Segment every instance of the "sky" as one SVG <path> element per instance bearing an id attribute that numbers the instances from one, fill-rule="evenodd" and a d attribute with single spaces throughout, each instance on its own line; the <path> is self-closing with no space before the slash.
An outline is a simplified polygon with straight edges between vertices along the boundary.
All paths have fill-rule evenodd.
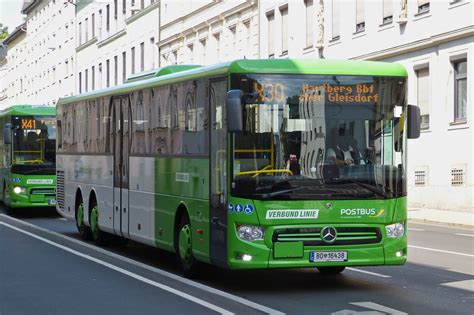
<path id="1" fill-rule="evenodd" d="M 11 33 L 18 26 L 23 23 L 23 17 L 26 16 L 21 14 L 21 9 L 23 4 L 23 0 L 0 0 L 0 22 L 4 25 L 8 26 L 8 32 Z"/>

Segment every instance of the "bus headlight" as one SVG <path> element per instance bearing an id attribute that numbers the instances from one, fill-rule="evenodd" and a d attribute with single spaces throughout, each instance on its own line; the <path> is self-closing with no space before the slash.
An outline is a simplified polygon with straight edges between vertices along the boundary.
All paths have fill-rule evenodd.
<path id="1" fill-rule="evenodd" d="M 264 236 L 264 230 L 262 227 L 246 225 L 238 225 L 237 228 L 237 233 L 239 238 L 246 241 L 253 241 L 262 240 Z"/>
<path id="2" fill-rule="evenodd" d="M 401 223 L 394 223 L 396 224 L 387 225 L 386 227 L 386 231 L 387 237 L 392 238 L 399 238 L 404 236 L 404 225 Z"/>
<path id="3" fill-rule="evenodd" d="M 25 187 L 21 187 L 17 186 L 13 188 L 13 192 L 16 194 L 22 194 L 26 193 L 26 189 Z"/>

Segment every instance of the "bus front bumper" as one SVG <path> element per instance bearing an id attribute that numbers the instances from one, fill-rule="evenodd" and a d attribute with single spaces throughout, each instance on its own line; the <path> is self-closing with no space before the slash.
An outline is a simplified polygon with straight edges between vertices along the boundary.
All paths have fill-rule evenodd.
<path id="1" fill-rule="evenodd" d="M 228 264 L 230 269 L 276 268 L 303 268 L 316 267 L 339 266 L 366 266 L 389 265 L 402 265 L 406 263 L 407 257 L 407 236 L 399 238 L 388 238 L 384 237 L 381 242 L 377 244 L 325 246 L 305 246 L 300 242 L 287 242 L 283 244 L 276 242 L 270 247 L 265 244 L 261 244 L 243 241 L 235 239 L 232 241 L 240 243 L 233 251 L 229 251 L 229 255 Z M 319 252 L 336 253 L 343 253 L 347 259 L 339 261 L 312 261 L 311 257 Z"/>
<path id="2" fill-rule="evenodd" d="M 56 197 L 52 195 L 40 195 L 22 194 L 10 193 L 10 207 L 15 208 L 39 207 L 55 207 L 56 203 Z"/>

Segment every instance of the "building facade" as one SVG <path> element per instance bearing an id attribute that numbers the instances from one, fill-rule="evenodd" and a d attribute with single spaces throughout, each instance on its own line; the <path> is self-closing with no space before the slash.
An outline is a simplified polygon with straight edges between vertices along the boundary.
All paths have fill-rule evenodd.
<path id="1" fill-rule="evenodd" d="M 27 59 L 26 23 L 24 23 L 19 26 L 3 41 L 4 53 L 0 60 L 0 76 L 1 80 L 0 89 L 0 110 L 9 106 L 9 104 L 19 104 L 27 102 L 25 95 L 23 93 L 26 81 L 27 71 L 26 65 Z"/>
<path id="2" fill-rule="evenodd" d="M 116 0 L 111 2 L 95 1 L 79 1 L 77 5 L 76 22 L 76 34 L 77 76 L 75 91 L 78 94 L 123 83 L 127 78 L 138 73 L 159 67 L 158 51 L 159 17 L 159 3 L 153 0 L 133 1 Z"/>

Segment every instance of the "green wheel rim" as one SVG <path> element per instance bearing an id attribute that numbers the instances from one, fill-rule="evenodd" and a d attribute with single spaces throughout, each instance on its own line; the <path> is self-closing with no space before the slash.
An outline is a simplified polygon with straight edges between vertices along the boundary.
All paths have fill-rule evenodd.
<path id="1" fill-rule="evenodd" d="M 81 203 L 78 208 L 77 213 L 77 219 L 76 217 L 77 223 L 79 228 L 83 228 L 85 226 L 84 221 L 84 207 L 83 203 Z"/>
<path id="2" fill-rule="evenodd" d="M 179 254 L 181 258 L 186 265 L 190 265 L 192 258 L 192 243 L 190 226 L 186 223 L 181 229 L 179 233 Z"/>
<path id="3" fill-rule="evenodd" d="M 91 216 L 90 220 L 91 228 L 93 234 L 95 238 L 97 238 L 99 233 L 98 219 L 99 217 L 98 207 L 96 206 L 94 206 L 91 211 Z"/>

